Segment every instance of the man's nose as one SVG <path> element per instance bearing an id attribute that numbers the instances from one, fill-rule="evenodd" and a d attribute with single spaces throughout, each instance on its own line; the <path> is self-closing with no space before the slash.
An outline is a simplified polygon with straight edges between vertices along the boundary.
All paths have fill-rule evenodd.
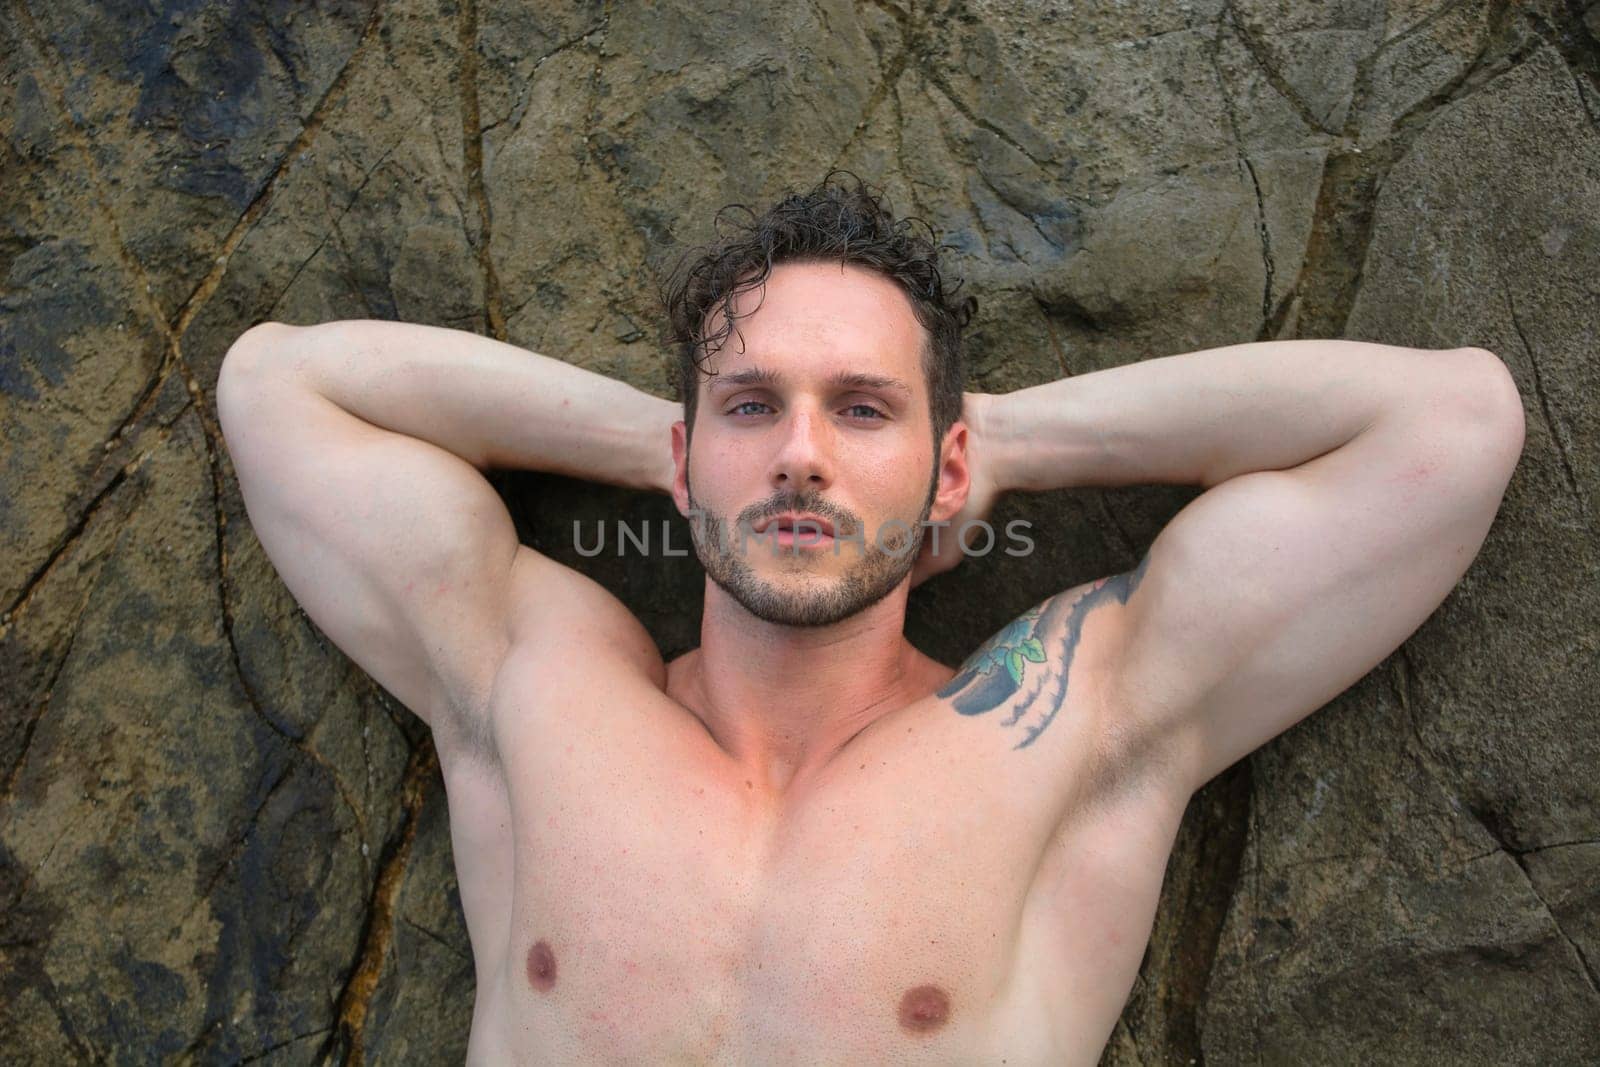
<path id="1" fill-rule="evenodd" d="M 826 489 L 831 483 L 831 430 L 824 417 L 815 411 L 793 410 L 784 423 L 784 437 L 772 465 L 770 475 L 773 485 L 797 491 Z"/>

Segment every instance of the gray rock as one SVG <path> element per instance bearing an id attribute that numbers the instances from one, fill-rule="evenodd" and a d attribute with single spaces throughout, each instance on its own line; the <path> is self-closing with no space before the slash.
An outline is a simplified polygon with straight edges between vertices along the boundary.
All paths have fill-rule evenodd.
<path id="1" fill-rule="evenodd" d="M 886 187 L 895 205 L 932 223 L 981 306 L 968 343 L 973 388 L 1006 391 L 1157 356 L 1258 339 L 1341 336 L 1425 347 L 1486 346 L 1507 361 L 1527 403 L 1527 450 L 1484 551 L 1460 586 L 1404 648 L 1310 720 L 1221 776 L 1197 796 L 1179 835 L 1145 964 L 1103 1062 L 1593 1062 L 1600 1059 L 1599 688 L 1600 361 L 1600 48 L 1595 4 L 1236 0 L 1070 6 L 979 0 L 944 5 L 528 4 L 508 0 L 108 5 L 21 3 L 0 25 L 0 442 L 0 1044 L 16 1062 L 461 1060 L 475 983 L 451 860 L 444 794 L 426 730 L 326 641 L 283 588 L 251 532 L 216 424 L 213 383 L 227 345 L 254 321 L 379 317 L 472 328 L 668 395 L 671 357 L 658 348 L 654 279 L 727 202 L 758 205 L 841 164 Z M 1002 501 L 993 519 L 1034 523 L 1036 553 L 976 560 L 914 592 L 907 633 L 950 663 L 1048 590 L 1129 568 L 1196 488 L 1077 489 Z M 524 541 L 593 575 L 635 609 L 669 657 L 697 643 L 700 569 L 577 556 L 571 526 L 610 517 L 688 532 L 667 501 L 530 473 L 495 473 Z"/>

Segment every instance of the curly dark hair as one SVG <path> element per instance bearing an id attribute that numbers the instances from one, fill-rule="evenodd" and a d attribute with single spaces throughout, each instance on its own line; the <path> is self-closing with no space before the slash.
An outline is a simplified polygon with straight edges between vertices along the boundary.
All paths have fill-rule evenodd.
<path id="1" fill-rule="evenodd" d="M 976 312 L 978 302 L 971 295 L 957 301 L 958 282 L 946 293 L 932 227 L 918 218 L 896 219 L 885 196 L 849 171 L 833 170 L 808 193 L 788 191 L 760 217 L 741 203 L 720 208 L 714 219 L 715 242 L 686 251 L 670 272 L 661 294 L 667 317 L 666 342 L 678 351 L 677 383 L 691 434 L 695 418 L 699 377 L 708 372 L 703 360 L 726 343 L 735 327 L 734 300 L 739 293 L 763 286 L 776 263 L 812 261 L 850 263 L 874 270 L 897 284 L 909 297 L 918 320 L 927 332 L 922 361 L 929 392 L 935 446 L 962 411 L 964 374 L 961 334 Z M 720 305 L 723 317 L 719 329 L 710 335 L 703 333 L 710 312 Z"/>

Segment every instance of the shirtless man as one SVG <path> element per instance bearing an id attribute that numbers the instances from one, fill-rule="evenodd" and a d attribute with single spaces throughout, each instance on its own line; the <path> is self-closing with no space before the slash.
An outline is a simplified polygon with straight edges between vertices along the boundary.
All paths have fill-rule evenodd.
<path id="1" fill-rule="evenodd" d="M 1095 1064 L 1136 977 L 1180 815 L 1197 787 L 1358 680 L 1423 623 L 1469 566 L 1488 530 L 1523 444 L 1522 402 L 1503 363 L 1481 348 L 1435 351 L 1321 340 L 1245 344 L 1121 366 L 1003 395 L 962 394 L 959 335 L 966 312 L 940 286 L 929 244 L 913 239 L 864 191 L 825 183 L 728 236 L 672 288 L 668 311 L 707 342 L 687 367 L 685 409 L 562 362 L 459 331 L 370 321 L 251 328 L 227 354 L 217 405 L 253 527 L 290 591 L 339 647 L 432 728 L 447 791 L 455 861 L 478 981 L 468 1059 L 473 1063 L 804 1064 Z M 1046 598 L 954 670 L 918 652 L 901 633 L 909 588 L 961 557 L 951 529 L 986 514 L 999 492 L 1160 482 L 1204 485 L 1132 569 Z M 671 494 L 691 525 L 707 575 L 701 645 L 668 664 L 624 605 L 592 581 L 521 544 L 483 470 L 526 467 Z M 824 532 L 778 531 L 808 517 Z"/>

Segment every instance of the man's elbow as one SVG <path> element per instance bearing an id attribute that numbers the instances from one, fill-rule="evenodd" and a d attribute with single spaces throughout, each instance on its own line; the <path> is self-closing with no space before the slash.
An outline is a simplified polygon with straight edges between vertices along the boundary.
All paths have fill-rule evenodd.
<path id="1" fill-rule="evenodd" d="M 252 326 L 239 336 L 228 349 L 221 364 L 221 374 L 236 375 L 258 369 L 262 364 L 282 354 L 289 337 L 296 333 L 300 328 L 269 321 Z"/>
<path id="2" fill-rule="evenodd" d="M 1477 441 L 1492 446 L 1492 454 L 1500 462 L 1490 464 L 1486 474 L 1508 480 L 1522 453 L 1525 437 L 1525 412 L 1523 398 L 1510 369 L 1500 357 L 1484 348 L 1468 347 L 1459 350 L 1462 366 L 1452 382 L 1456 402 L 1453 406 L 1455 418 Z"/>
<path id="3" fill-rule="evenodd" d="M 223 383 L 231 378 L 261 380 L 264 376 L 276 380 L 312 381 L 316 362 L 328 354 L 346 351 L 364 338 L 365 323 L 340 321 L 304 326 L 295 326 L 269 320 L 250 327 L 233 342 L 220 364 L 218 386 L 219 392 L 228 388 Z"/>
<path id="4" fill-rule="evenodd" d="M 297 373 L 310 348 L 308 343 L 317 327 L 297 327 L 274 322 L 265 322 L 249 328 L 233 342 L 221 362 L 214 387 L 215 405 L 226 437 L 229 425 L 258 403 L 256 395 L 264 382 L 285 380 Z"/>

